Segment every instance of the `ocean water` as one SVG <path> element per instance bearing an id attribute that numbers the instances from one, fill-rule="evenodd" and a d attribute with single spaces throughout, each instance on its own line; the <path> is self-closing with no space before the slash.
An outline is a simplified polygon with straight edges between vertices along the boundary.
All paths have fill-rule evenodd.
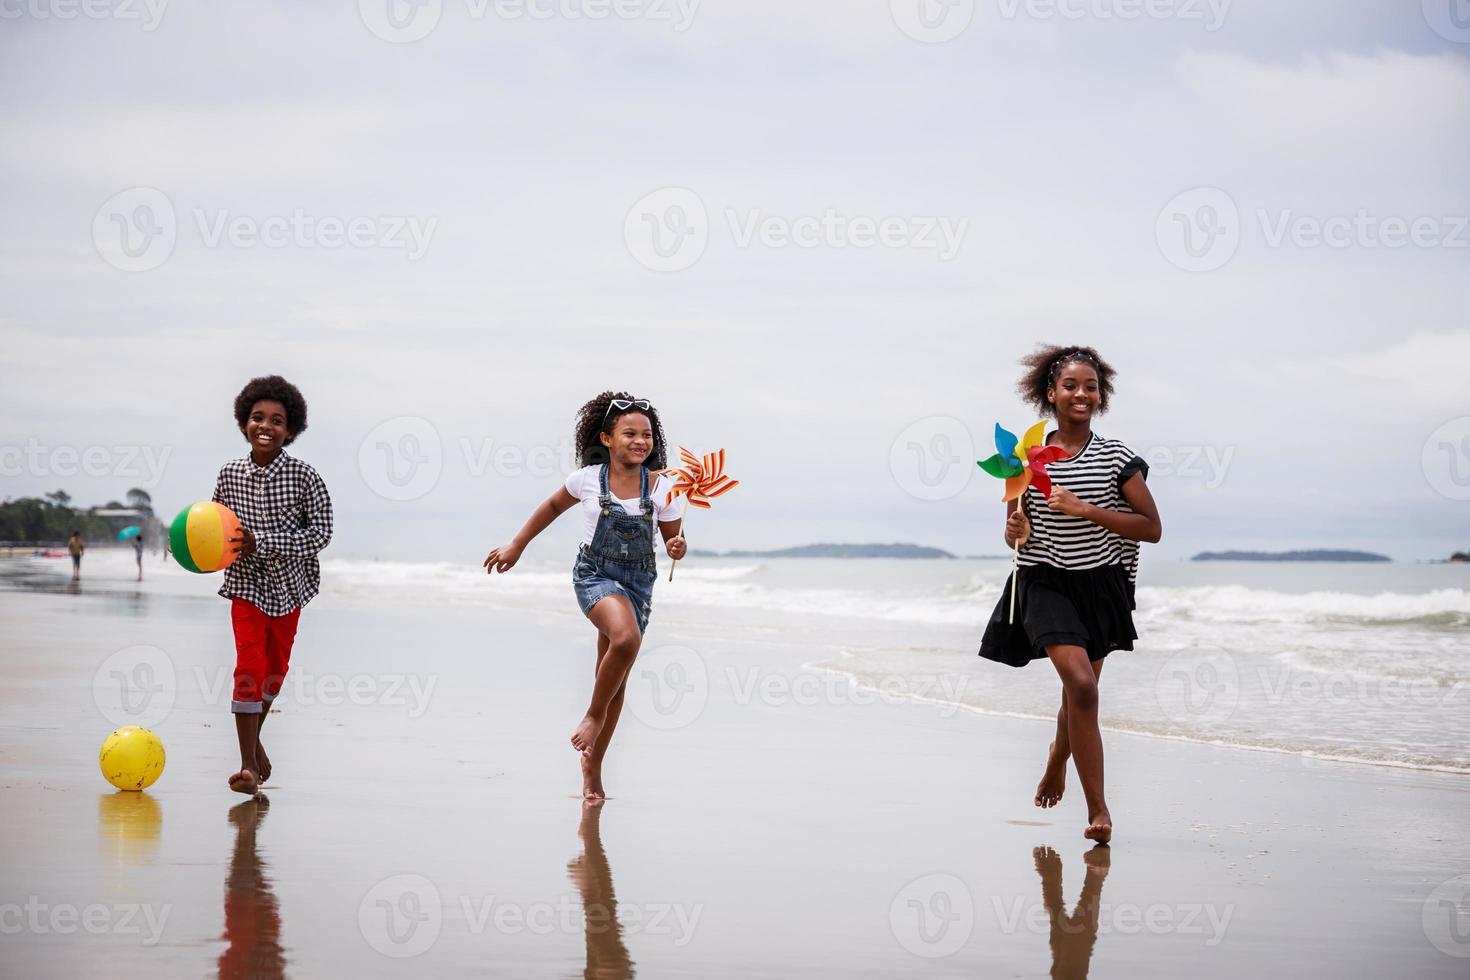
<path id="1" fill-rule="evenodd" d="M 1470 565 L 1290 563 L 1150 563 L 1145 555 L 1139 578 L 1136 649 L 1110 655 L 1101 678 L 1102 723 L 1109 730 L 1291 753 L 1315 759 L 1470 773 Z M 700 558 L 681 562 L 671 583 L 663 559 L 646 651 L 657 651 L 661 631 L 689 641 L 711 670 L 736 668 L 751 645 L 776 643 L 801 649 L 804 669 L 837 681 L 822 688 L 838 698 L 854 688 L 938 706 L 942 709 L 1054 720 L 1061 689 L 1047 661 L 1014 669 L 977 658 L 978 641 L 1010 569 L 1006 561 L 829 560 L 818 559 L 746 560 Z M 432 608 L 447 604 L 485 607 L 489 629 L 497 608 L 579 619 L 566 562 L 526 560 L 509 574 L 489 577 L 473 563 L 324 560 L 323 595 L 333 602 Z M 154 562 L 149 567 L 150 589 L 208 595 L 215 583 Z"/>

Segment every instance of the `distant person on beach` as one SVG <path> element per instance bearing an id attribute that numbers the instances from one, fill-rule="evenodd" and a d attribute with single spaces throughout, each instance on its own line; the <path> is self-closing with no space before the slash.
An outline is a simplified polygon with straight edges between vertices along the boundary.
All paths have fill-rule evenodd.
<path id="1" fill-rule="evenodd" d="M 312 467 L 283 451 L 307 428 L 307 405 L 299 390 L 283 378 L 273 375 L 252 379 L 234 400 L 235 423 L 251 448 L 248 456 L 227 462 L 220 471 L 212 500 L 231 509 L 240 521 L 240 536 L 230 539 L 239 557 L 225 569 L 220 595 L 230 599 L 236 654 L 231 709 L 235 718 L 241 765 L 228 779 L 231 790 L 253 796 L 270 777 L 273 768 L 259 734 L 286 677 L 301 608 L 318 594 L 320 581 L 318 554 L 330 543 L 333 527 L 332 505 L 325 483 Z"/>
<path id="2" fill-rule="evenodd" d="M 979 656 L 1019 668 L 1037 659 L 1049 659 L 1062 680 L 1062 695 L 1055 734 L 1034 802 L 1045 809 L 1056 805 L 1063 795 L 1068 757 L 1073 758 L 1089 812 L 1084 837 L 1107 844 L 1114 826 L 1105 800 L 1103 748 L 1098 722 L 1098 681 L 1107 655 L 1114 650 L 1132 650 L 1137 634 L 1132 620 L 1139 542 L 1159 542 L 1163 528 L 1146 480 L 1148 464 L 1122 443 L 1093 433 L 1091 419 L 1109 409 L 1115 371 L 1093 348 L 1044 346 L 1021 362 L 1028 368 L 1017 386 L 1023 398 L 1041 414 L 1055 417 L 1058 427 L 1046 435 L 1045 445 L 1061 447 L 1070 455 L 1047 466 L 1053 492 L 1044 500 L 1034 487 L 1009 504 L 1004 536 L 1008 549 L 1019 543 L 1019 586 L 1009 579 L 983 635 Z M 1017 587 L 1015 623 L 1009 623 L 1010 591 Z"/>
<path id="3" fill-rule="evenodd" d="M 537 508 L 511 543 L 492 549 L 483 564 L 488 573 L 509 571 L 518 561 L 525 547 L 561 514 L 579 504 L 583 523 L 582 541 L 572 571 L 572 583 L 580 608 L 598 631 L 594 690 L 588 710 L 570 737 L 572 745 L 581 755 L 584 800 L 605 799 L 601 768 L 622 708 L 627 677 L 638 652 L 649 620 L 653 587 L 657 577 L 654 543 L 655 530 L 662 535 L 668 556 L 676 561 L 685 556 L 686 544 L 681 534 L 683 501 L 666 502 L 673 479 L 655 474 L 666 466 L 666 442 L 658 414 L 648 401 L 623 393 L 605 392 L 585 404 L 577 414 L 575 438 L 579 468 Z"/>
<path id="4" fill-rule="evenodd" d="M 80 573 L 81 560 L 85 550 L 85 546 L 79 530 L 74 530 L 68 539 L 67 546 L 72 562 L 73 570 L 73 580 L 79 579 Z"/>
<path id="5" fill-rule="evenodd" d="M 143 560 L 144 546 L 141 534 L 136 536 L 132 540 L 132 544 L 135 554 L 135 559 L 137 566 L 137 581 L 142 581 L 143 577 Z"/>

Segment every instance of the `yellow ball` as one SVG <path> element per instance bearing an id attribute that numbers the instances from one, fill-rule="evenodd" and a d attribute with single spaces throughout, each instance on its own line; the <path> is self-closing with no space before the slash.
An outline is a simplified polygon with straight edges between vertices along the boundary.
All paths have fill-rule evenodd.
<path id="1" fill-rule="evenodd" d="M 165 765 L 165 753 L 162 743 L 151 730 L 135 726 L 126 726 L 116 730 L 105 739 L 99 753 L 99 766 L 105 779 L 120 790 L 139 791 L 152 785 L 160 777 Z"/>

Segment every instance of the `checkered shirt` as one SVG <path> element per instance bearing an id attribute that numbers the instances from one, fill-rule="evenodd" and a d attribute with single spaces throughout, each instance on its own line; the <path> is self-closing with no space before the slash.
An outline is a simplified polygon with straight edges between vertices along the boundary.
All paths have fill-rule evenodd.
<path id="1" fill-rule="evenodd" d="M 212 500 L 228 507 L 255 536 L 256 550 L 252 555 L 239 557 L 225 569 L 220 596 L 244 598 L 271 616 L 280 616 L 305 605 L 319 593 L 320 573 L 317 554 L 329 544 L 333 527 L 332 505 L 325 484 L 312 467 L 282 451 L 268 466 L 258 467 L 249 457 L 228 461 L 220 471 Z"/>

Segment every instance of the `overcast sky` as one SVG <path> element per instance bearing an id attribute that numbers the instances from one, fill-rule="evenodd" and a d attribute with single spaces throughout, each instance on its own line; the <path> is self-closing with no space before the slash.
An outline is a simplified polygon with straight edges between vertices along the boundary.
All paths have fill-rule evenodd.
<path id="1" fill-rule="evenodd" d="M 0 2 L 3 383 L 0 387 L 0 497 L 64 488 L 85 505 L 146 485 L 164 512 L 209 495 L 219 463 L 246 450 L 231 421 L 231 399 L 249 376 L 277 371 L 299 384 L 310 402 L 310 428 L 291 450 L 320 469 L 338 507 L 337 555 L 477 559 L 511 534 L 564 473 L 576 407 L 607 386 L 654 399 L 674 444 L 724 448 L 741 487 L 690 526 L 694 547 L 774 547 L 818 541 L 913 541 L 967 554 L 1000 552 L 999 486 L 977 469 L 996 420 L 1017 431 L 1035 420 L 1014 395 L 1018 359 L 1040 341 L 1094 344 L 1119 371 L 1113 411 L 1094 426 L 1150 458 L 1166 534 L 1153 554 L 1175 559 L 1205 548 L 1359 547 L 1416 560 L 1470 547 L 1470 24 L 1452 18 L 1455 0 L 952 0 L 445 0 L 246 4 L 99 3 L 84 17 L 66 0 Z M 556 558 L 575 540 L 569 519 L 532 553 Z"/>

